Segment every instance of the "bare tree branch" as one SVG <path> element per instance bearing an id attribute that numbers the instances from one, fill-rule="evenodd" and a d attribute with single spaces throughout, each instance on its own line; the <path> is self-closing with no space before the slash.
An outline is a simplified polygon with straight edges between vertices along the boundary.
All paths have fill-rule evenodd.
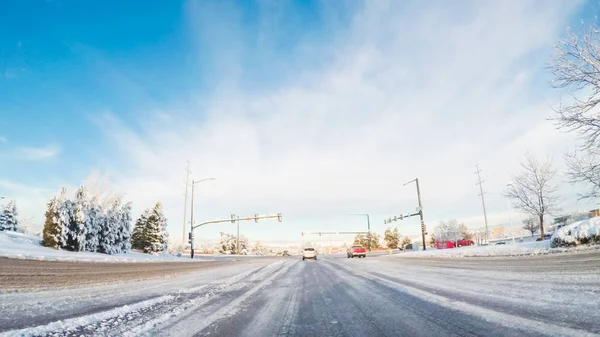
<path id="1" fill-rule="evenodd" d="M 505 195 L 512 200 L 516 208 L 522 212 L 535 217 L 539 220 L 541 234 L 542 238 L 544 234 L 544 215 L 551 214 L 559 210 L 559 199 L 556 195 L 558 187 L 551 183 L 556 174 L 556 170 L 553 166 L 552 162 L 552 158 L 548 158 L 542 163 L 528 153 L 521 165 L 523 170 L 520 174 L 513 176 L 513 181 Z"/>

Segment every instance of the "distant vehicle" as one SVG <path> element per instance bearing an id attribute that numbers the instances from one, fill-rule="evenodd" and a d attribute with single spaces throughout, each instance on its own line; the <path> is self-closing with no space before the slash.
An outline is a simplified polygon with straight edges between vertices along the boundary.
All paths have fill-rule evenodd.
<path id="1" fill-rule="evenodd" d="M 535 240 L 538 241 L 550 240 L 552 236 L 552 234 L 545 234 L 543 239 L 540 237 Z"/>
<path id="2" fill-rule="evenodd" d="M 495 245 L 504 245 L 507 243 L 503 241 L 495 243 Z"/>
<path id="3" fill-rule="evenodd" d="M 289 252 L 290 251 L 284 250 L 282 255 L 285 256 L 290 256 Z"/>
<path id="4" fill-rule="evenodd" d="M 404 250 L 413 250 L 413 246 L 412 243 L 410 244 L 408 244 L 404 246 Z"/>
<path id="5" fill-rule="evenodd" d="M 317 258 L 317 251 L 313 248 L 305 248 L 303 252 L 303 255 L 302 260 L 309 259 L 314 259 L 316 262 Z"/>
<path id="6" fill-rule="evenodd" d="M 457 247 L 466 246 L 471 246 L 475 244 L 474 241 L 470 240 L 458 240 L 457 243 Z"/>
<path id="7" fill-rule="evenodd" d="M 436 241 L 435 244 L 436 249 L 448 249 L 455 248 L 455 246 L 454 242 L 450 241 Z M 412 248 L 413 247 L 409 248 L 412 249 Z"/>
<path id="8" fill-rule="evenodd" d="M 366 248 L 360 245 L 355 245 L 347 249 L 347 257 L 349 258 L 353 258 L 356 256 L 365 258 L 366 256 L 367 251 Z"/>

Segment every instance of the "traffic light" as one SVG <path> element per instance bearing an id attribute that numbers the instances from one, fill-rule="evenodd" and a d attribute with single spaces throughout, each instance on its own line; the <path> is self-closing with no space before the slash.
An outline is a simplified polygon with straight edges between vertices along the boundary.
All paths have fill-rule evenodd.
<path id="1" fill-rule="evenodd" d="M 424 234 L 426 231 L 426 226 L 423 222 L 421 225 L 421 229 Z"/>
<path id="2" fill-rule="evenodd" d="M 396 216 L 394 216 L 393 220 L 396 221 L 398 220 L 398 217 Z"/>
<path id="3" fill-rule="evenodd" d="M 319 232 L 319 236 L 323 235 L 321 234 L 323 233 Z"/>
<path id="4" fill-rule="evenodd" d="M 236 221 L 236 216 L 235 214 L 231 214 L 231 223 L 235 223 Z"/>
<path id="5" fill-rule="evenodd" d="M 391 223 L 392 219 L 390 218 L 388 218 L 388 223 Z"/>
<path id="6" fill-rule="evenodd" d="M 191 243 L 193 239 L 193 232 L 189 232 L 189 239 L 188 243 Z"/>
<path id="7" fill-rule="evenodd" d="M 403 220 L 404 219 L 404 215 L 402 213 L 400 216 L 400 220 Z"/>
<path id="8" fill-rule="evenodd" d="M 254 215 L 255 219 L 254 217 L 255 223 L 258 223 L 258 220 L 259 214 L 256 214 Z"/>
<path id="9" fill-rule="evenodd" d="M 302 232 L 301 235 L 304 236 L 305 236 L 305 232 Z"/>
<path id="10" fill-rule="evenodd" d="M 281 213 L 277 213 L 277 216 L 278 222 L 282 222 L 282 214 Z"/>

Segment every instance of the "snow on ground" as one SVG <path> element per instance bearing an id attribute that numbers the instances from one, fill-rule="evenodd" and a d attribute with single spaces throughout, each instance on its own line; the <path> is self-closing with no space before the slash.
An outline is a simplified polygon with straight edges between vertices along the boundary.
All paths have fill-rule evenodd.
<path id="1" fill-rule="evenodd" d="M 587 220 L 579 221 L 563 227 L 556 230 L 551 239 L 553 246 L 576 245 L 595 240 L 600 241 L 600 217 L 596 217 Z"/>
<path id="2" fill-rule="evenodd" d="M 23 259 L 45 260 L 56 261 L 74 261 L 97 262 L 146 262 L 177 261 L 181 262 L 190 261 L 207 261 L 207 259 L 195 259 L 193 260 L 188 257 L 179 257 L 172 255 L 152 255 L 134 252 L 123 254 L 110 255 L 98 253 L 84 252 L 75 252 L 63 250 L 56 250 L 42 246 L 39 237 L 27 235 L 21 233 L 4 231 L 6 232 L 0 232 L 0 257 L 5 257 Z"/>
<path id="3" fill-rule="evenodd" d="M 508 243 L 501 245 L 477 246 L 453 248 L 451 249 L 439 249 L 429 248 L 425 251 L 414 251 L 398 254 L 390 255 L 390 257 L 403 257 L 407 256 L 414 257 L 445 257 L 449 258 L 466 257 L 482 257 L 505 256 L 522 256 L 541 255 L 577 251 L 596 249 L 600 249 L 600 246 L 584 246 L 573 248 L 568 248 L 564 247 L 558 248 L 550 248 L 550 240 L 519 243 Z"/>

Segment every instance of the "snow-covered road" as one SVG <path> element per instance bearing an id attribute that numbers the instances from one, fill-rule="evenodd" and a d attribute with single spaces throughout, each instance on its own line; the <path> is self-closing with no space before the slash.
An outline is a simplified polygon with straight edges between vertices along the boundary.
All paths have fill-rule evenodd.
<path id="1" fill-rule="evenodd" d="M 164 336 L 424 336 L 583 336 L 600 334 L 600 257 L 595 251 L 572 254 L 503 258 L 463 258 L 459 259 L 417 258 L 384 255 L 362 259 L 348 259 L 340 257 L 322 257 L 317 261 L 302 261 L 297 257 L 273 259 L 250 259 L 167 278 L 71 289 L 0 294 L 0 331 L 2 336 L 41 335 L 54 332 L 59 335 Z"/>

